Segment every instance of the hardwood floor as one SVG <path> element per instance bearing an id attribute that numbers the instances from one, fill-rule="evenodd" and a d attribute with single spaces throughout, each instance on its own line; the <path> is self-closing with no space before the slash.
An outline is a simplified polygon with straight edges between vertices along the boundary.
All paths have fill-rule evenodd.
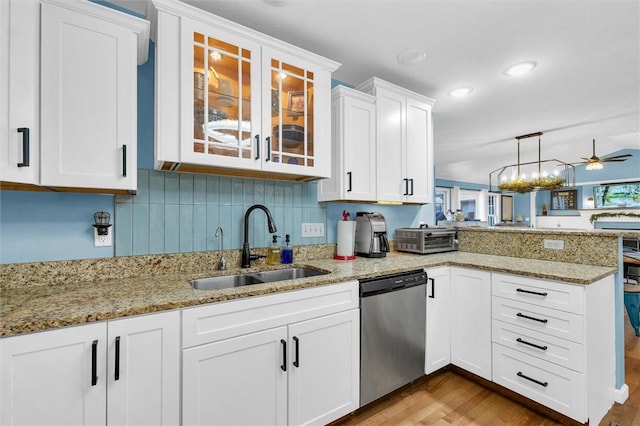
<path id="1" fill-rule="evenodd" d="M 451 371 L 447 370 L 421 379 L 358 411 L 352 415 L 339 420 L 334 425 L 354 426 L 403 425 L 474 425 L 489 426 L 504 425 L 531 426 L 562 425 Z M 636 337 L 625 315 L 625 350 L 626 382 L 629 387 L 629 397 L 624 404 L 615 404 L 599 425 L 604 426 L 640 426 L 640 337 Z"/>

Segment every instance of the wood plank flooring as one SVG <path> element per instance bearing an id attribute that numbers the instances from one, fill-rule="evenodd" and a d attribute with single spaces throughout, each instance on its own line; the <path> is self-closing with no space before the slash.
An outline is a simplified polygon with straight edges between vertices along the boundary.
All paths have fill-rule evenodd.
<path id="1" fill-rule="evenodd" d="M 446 370 L 421 379 L 357 411 L 353 414 L 333 423 L 333 426 L 368 426 L 397 425 L 466 425 L 489 426 L 509 425 L 520 426 L 543 426 L 562 425 L 451 371 Z M 629 399 L 623 404 L 615 404 L 600 424 L 600 426 L 640 426 L 640 337 L 636 337 L 625 314 L 625 350 L 626 382 L 629 387 Z"/>

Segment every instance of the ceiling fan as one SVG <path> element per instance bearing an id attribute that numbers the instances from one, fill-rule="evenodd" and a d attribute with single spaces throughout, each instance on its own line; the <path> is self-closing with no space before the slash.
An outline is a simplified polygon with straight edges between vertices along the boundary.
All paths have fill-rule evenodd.
<path id="1" fill-rule="evenodd" d="M 586 164 L 585 170 L 599 170 L 603 168 L 603 162 L 619 162 L 626 161 L 626 157 L 631 157 L 631 154 L 625 154 L 616 156 L 599 158 L 595 153 L 595 139 L 593 139 L 593 155 L 589 158 L 580 157 L 586 161 L 577 163 L 574 164 Z"/>

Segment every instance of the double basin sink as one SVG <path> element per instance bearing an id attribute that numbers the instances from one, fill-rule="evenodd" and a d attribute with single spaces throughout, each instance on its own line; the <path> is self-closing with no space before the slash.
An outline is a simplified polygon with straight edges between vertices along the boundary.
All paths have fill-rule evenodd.
<path id="1" fill-rule="evenodd" d="M 255 284 L 268 283 L 309 277 L 328 274 L 330 272 L 310 268 L 298 267 L 284 269 L 237 274 L 233 275 L 210 277 L 192 280 L 190 282 L 191 286 L 197 290 L 214 290 L 223 289 Z"/>

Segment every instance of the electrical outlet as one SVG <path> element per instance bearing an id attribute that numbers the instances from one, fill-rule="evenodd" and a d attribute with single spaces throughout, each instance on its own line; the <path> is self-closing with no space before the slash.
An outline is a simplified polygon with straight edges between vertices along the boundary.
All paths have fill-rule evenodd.
<path id="1" fill-rule="evenodd" d="M 549 240 L 545 239 L 544 242 L 544 248 L 548 249 L 563 250 L 564 250 L 564 240 Z"/>
<path id="2" fill-rule="evenodd" d="M 97 247 L 107 247 L 112 246 L 112 234 L 110 229 L 107 229 L 107 234 L 105 235 L 98 235 L 98 229 L 94 227 L 94 246 Z"/>
<path id="3" fill-rule="evenodd" d="M 302 223 L 302 228 L 301 237 L 323 237 L 325 234 L 324 223 Z"/>

